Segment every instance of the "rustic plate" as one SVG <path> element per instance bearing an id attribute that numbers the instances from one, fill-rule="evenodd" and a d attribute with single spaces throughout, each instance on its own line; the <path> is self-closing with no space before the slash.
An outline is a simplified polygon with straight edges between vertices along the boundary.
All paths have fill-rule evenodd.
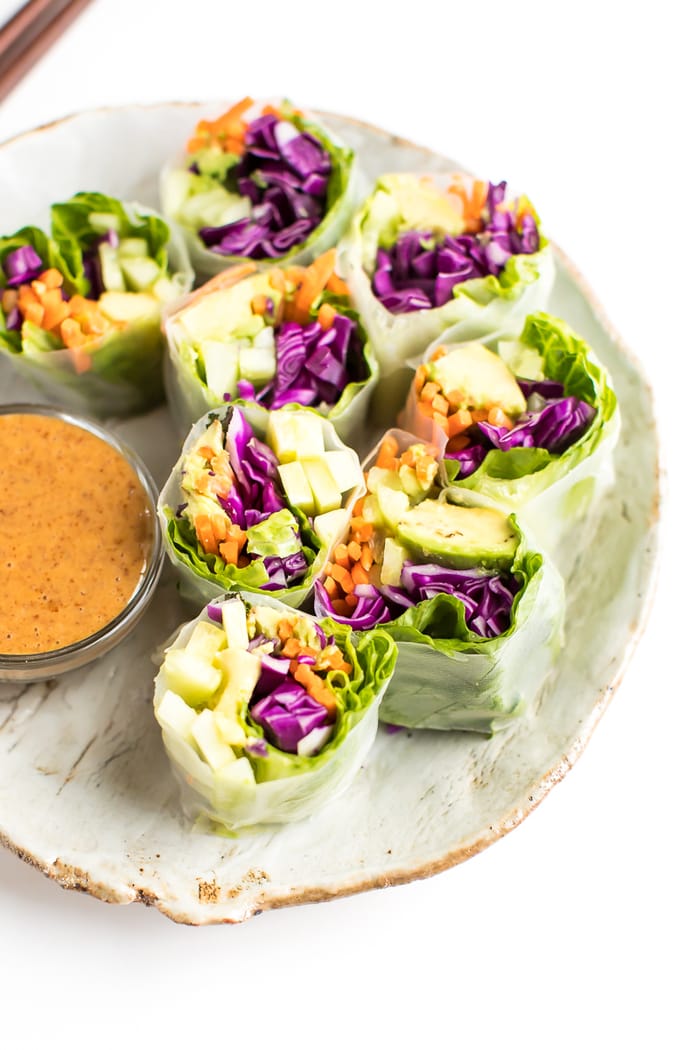
<path id="1" fill-rule="evenodd" d="M 0 841 L 66 888 L 81 889 L 109 902 L 145 901 L 176 921 L 195 924 L 241 921 L 267 908 L 320 900 L 426 876 L 469 858 L 520 823 L 575 762 L 609 701 L 644 624 L 656 562 L 658 503 L 657 443 L 650 393 L 637 365 L 621 345 L 571 263 L 559 252 L 552 308 L 592 343 L 611 373 L 622 408 L 623 431 L 616 455 L 617 485 L 568 580 L 567 646 L 532 715 L 490 740 L 459 734 L 383 731 L 350 792 L 311 820 L 236 841 L 192 832 L 185 826 L 151 706 L 152 652 L 192 610 L 183 606 L 167 572 L 137 633 L 89 668 L 38 685 L 0 685 Z M 10 232 L 27 222 L 44 222 L 49 204 L 82 189 L 96 189 L 156 205 L 158 168 L 186 137 L 200 113 L 217 107 L 186 104 L 165 104 L 84 113 L 18 137 L 0 148 L 0 231 Z M 325 120 L 356 148 L 370 178 L 386 170 L 455 170 L 457 164 L 382 131 L 346 118 L 327 116 Z M 113 429 L 140 453 L 158 481 L 163 482 L 179 450 L 166 408 L 132 420 L 113 424 Z M 41 400 L 1 362 L 2 400 Z"/>

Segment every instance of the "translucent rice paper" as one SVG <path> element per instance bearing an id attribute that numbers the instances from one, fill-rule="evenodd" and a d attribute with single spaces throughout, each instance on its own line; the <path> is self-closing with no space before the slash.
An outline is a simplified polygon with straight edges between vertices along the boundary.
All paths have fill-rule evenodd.
<path id="1" fill-rule="evenodd" d="M 275 266 L 307 265 L 324 252 L 337 244 L 367 189 L 367 179 L 362 173 L 355 154 L 337 135 L 328 129 L 309 111 L 301 115 L 318 131 L 322 142 L 332 153 L 333 168 L 341 185 L 341 192 L 320 223 L 305 241 L 291 249 L 286 255 L 272 259 L 255 261 L 262 268 Z M 245 257 L 218 254 L 205 247 L 196 230 L 177 222 L 182 232 L 191 262 L 200 280 L 205 280 L 238 263 L 246 261 Z M 169 185 L 172 174 L 188 170 L 192 158 L 184 153 L 163 167 L 160 180 L 160 198 L 163 211 L 169 219 L 174 219 L 169 202 L 170 196 Z M 281 106 L 284 100 L 273 98 L 256 101 L 250 112 L 251 117 L 259 116 L 265 105 Z M 218 117 L 227 107 L 223 104 L 212 109 L 211 118 Z"/>
<path id="2" fill-rule="evenodd" d="M 36 329 L 38 339 L 23 337 L 21 354 L 11 353 L 1 346 L 17 372 L 29 380 L 54 403 L 73 411 L 102 418 L 110 416 L 129 416 L 146 410 L 161 402 L 164 397 L 163 365 L 166 343 L 162 328 L 162 309 L 156 314 L 129 322 L 124 329 L 104 339 L 98 350 L 90 353 L 92 367 L 83 373 L 77 373 L 71 355 L 67 349 L 43 349 L 42 330 Z M 182 235 L 170 225 L 170 240 L 168 244 L 168 275 L 176 281 L 182 294 L 192 287 L 194 277 Z M 141 214 L 156 213 L 137 202 L 122 202 L 125 208 Z"/>
<path id="3" fill-rule="evenodd" d="M 223 578 L 203 568 L 195 568 L 174 545 L 172 522 L 184 499 L 181 487 L 182 470 L 185 457 L 213 419 L 217 418 L 223 421 L 229 409 L 224 406 L 204 415 L 192 426 L 179 458 L 160 493 L 157 510 L 163 533 L 165 550 L 178 575 L 179 588 L 184 598 L 199 604 L 209 602 L 226 594 L 245 589 L 248 593 L 265 596 L 271 593 L 236 580 Z M 343 514 L 338 516 L 337 530 L 322 546 L 309 568 L 302 584 L 282 590 L 274 591 L 276 598 L 288 606 L 298 608 L 304 603 L 327 560 L 329 551 L 346 530 L 354 503 L 365 491 L 364 479 L 357 453 L 342 442 L 331 424 L 312 409 L 291 407 L 279 410 L 297 415 L 309 415 L 321 420 L 325 450 L 348 450 L 356 464 L 357 484 L 344 495 Z M 255 412 L 255 406 L 239 405 L 257 437 L 264 441 L 268 415 Z M 302 514 L 298 520 L 306 520 Z"/>
<path id="4" fill-rule="evenodd" d="M 269 749 L 277 757 L 276 772 L 289 771 L 284 775 L 264 780 L 264 761 L 250 757 L 257 783 L 231 786 L 201 758 L 195 746 L 161 723 L 164 745 L 180 787 L 182 806 L 187 819 L 199 829 L 233 833 L 241 829 L 249 830 L 311 817 L 348 788 L 368 754 L 376 737 L 379 705 L 394 668 L 396 656 L 395 644 L 380 630 L 350 641 L 350 631 L 337 631 L 329 622 L 307 617 L 317 623 L 326 624 L 326 634 L 334 630 L 336 642 L 346 654 L 354 649 L 357 656 L 351 680 L 351 699 L 332 737 L 316 756 L 305 758 L 280 752 L 268 744 Z M 180 648 L 185 645 L 197 622 L 208 619 L 206 607 L 196 619 L 183 625 L 170 647 Z M 242 592 L 241 597 L 250 605 L 268 605 L 281 610 L 285 605 L 271 598 Z M 167 687 L 162 669 L 155 678 L 154 709 L 157 720 L 160 704 Z"/>
<path id="5" fill-rule="evenodd" d="M 402 368 L 410 358 L 423 352 L 428 344 L 451 325 L 462 322 L 469 338 L 476 339 L 507 327 L 518 328 L 528 313 L 545 308 L 552 289 L 555 271 L 552 251 L 546 240 L 538 253 L 517 256 L 518 279 L 509 289 L 501 288 L 497 278 L 479 278 L 464 283 L 459 293 L 441 307 L 394 315 L 382 305 L 373 292 L 372 283 L 379 233 L 378 229 L 367 229 L 366 222 L 371 202 L 383 180 L 379 180 L 373 191 L 356 214 L 339 247 L 339 269 L 350 289 L 377 353 L 383 381 Z M 456 175 L 432 174 L 399 177 L 426 179 L 443 192 L 458 178 L 469 189 L 475 181 L 471 176 L 460 173 Z"/>
<path id="6" fill-rule="evenodd" d="M 475 492 L 487 504 L 507 511 L 517 511 L 519 521 L 535 539 L 539 549 L 548 553 L 566 576 L 585 545 L 576 532 L 576 526 L 585 518 L 592 520 L 615 481 L 613 453 L 620 433 L 620 412 L 609 376 L 592 349 L 560 319 L 541 313 L 527 319 L 520 335 L 497 335 L 481 341 L 496 353 L 500 342 L 520 339 L 540 352 L 547 351 L 550 367 L 545 369 L 545 376 L 564 382 L 566 393 L 575 394 L 585 391 L 591 394 L 596 415 L 586 432 L 569 448 L 533 472 L 527 466 L 528 450 L 491 451 L 477 470 L 466 478 L 451 481 L 448 474 L 450 460 L 441 459 L 442 482 L 451 502 L 468 503 Z M 401 422 L 405 427 L 437 445 L 442 453 L 447 440 L 444 432 L 416 410 L 416 397 L 412 386 Z M 459 324 L 443 333 L 414 364 L 428 361 L 439 345 L 452 346 L 472 339 L 469 326 Z"/>
<path id="7" fill-rule="evenodd" d="M 482 638 L 472 632 L 461 632 L 471 637 L 445 637 L 448 601 L 453 604 L 452 616 L 459 616 L 459 600 L 442 594 L 406 611 L 398 619 L 380 626 L 399 644 L 396 671 L 380 707 L 380 721 L 415 728 L 471 731 L 490 734 L 504 728 L 509 722 L 528 713 L 563 645 L 565 600 L 563 580 L 551 560 L 542 554 L 523 530 L 520 522 L 513 516 L 511 520 L 521 536 L 512 568 L 523 584 L 515 597 L 510 628 L 496 638 Z M 462 503 L 472 506 L 487 506 L 476 494 Z"/>
<path id="8" fill-rule="evenodd" d="M 229 269 L 170 307 L 164 314 L 164 327 L 167 343 L 165 363 L 165 387 L 169 406 L 179 433 L 184 436 L 191 425 L 205 413 L 221 406 L 222 402 L 201 378 L 197 369 L 197 353 L 178 319 L 182 312 L 205 295 L 217 295 L 225 298 L 228 289 L 261 271 L 259 266 L 249 262 Z M 348 384 L 336 404 L 323 414 L 330 420 L 342 441 L 353 442 L 361 435 L 369 412 L 373 392 L 379 376 L 376 353 L 369 339 L 364 348 L 364 356 L 368 371 L 368 379 Z M 263 427 L 270 410 L 256 403 L 239 400 L 237 404 L 245 404 L 260 422 Z"/>

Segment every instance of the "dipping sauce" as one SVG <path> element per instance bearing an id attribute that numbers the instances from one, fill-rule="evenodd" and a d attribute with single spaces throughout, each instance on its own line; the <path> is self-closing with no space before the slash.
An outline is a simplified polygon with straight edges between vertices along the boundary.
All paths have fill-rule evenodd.
<path id="1" fill-rule="evenodd" d="M 0 653 L 8 655 L 38 654 L 52 651 L 85 639 L 103 628 L 122 612 L 137 588 L 153 545 L 154 523 L 144 488 L 133 468 L 114 447 L 84 428 L 49 415 L 0 413 Z"/>

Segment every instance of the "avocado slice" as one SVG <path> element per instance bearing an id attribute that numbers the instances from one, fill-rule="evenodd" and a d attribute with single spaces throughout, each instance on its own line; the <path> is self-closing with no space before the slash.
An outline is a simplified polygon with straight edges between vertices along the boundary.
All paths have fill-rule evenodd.
<path id="1" fill-rule="evenodd" d="M 512 565 L 518 544 L 519 538 L 507 515 L 491 508 L 459 506 L 436 500 L 425 500 L 404 513 L 396 525 L 396 537 L 413 554 L 423 559 L 455 568 L 466 568 L 486 567 L 500 571 L 508 569 Z"/>
<path id="2" fill-rule="evenodd" d="M 511 417 L 517 417 L 526 411 L 526 400 L 515 378 L 506 365 L 497 354 L 478 342 L 468 342 L 456 346 L 443 356 L 430 363 L 427 368 L 429 378 L 438 383 L 446 394 L 458 391 L 463 395 L 463 407 L 477 409 L 499 406 Z"/>

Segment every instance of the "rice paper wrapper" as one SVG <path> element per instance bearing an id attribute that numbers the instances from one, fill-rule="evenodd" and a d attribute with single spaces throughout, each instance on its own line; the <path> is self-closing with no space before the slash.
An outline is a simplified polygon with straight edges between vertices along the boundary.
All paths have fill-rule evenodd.
<path id="1" fill-rule="evenodd" d="M 190 553 L 194 545 L 187 543 L 179 536 L 176 526 L 176 515 L 184 500 L 181 485 L 182 470 L 186 456 L 214 418 L 224 420 L 229 410 L 227 405 L 203 415 L 192 427 L 177 461 L 160 493 L 157 510 L 164 538 L 165 551 L 177 574 L 179 590 L 185 599 L 200 605 L 204 602 L 210 602 L 229 593 L 244 590 L 248 593 L 267 597 L 271 593 L 252 585 L 245 569 L 227 574 L 213 571 L 202 554 L 192 558 Z M 364 479 L 357 453 L 342 442 L 331 423 L 312 409 L 289 407 L 278 411 L 301 416 L 308 415 L 321 421 L 325 451 L 345 450 L 349 452 L 356 466 L 357 483 L 344 494 L 342 509 L 332 535 L 322 537 L 322 545 L 309 567 L 302 584 L 274 592 L 276 599 L 293 608 L 299 608 L 307 599 L 327 560 L 329 551 L 346 531 L 354 503 L 365 493 Z M 258 438 L 265 441 L 268 414 L 255 412 L 255 406 L 246 403 L 238 406 Z M 310 519 L 291 510 L 302 524 Z"/>
<path id="2" fill-rule="evenodd" d="M 16 371 L 31 382 L 51 401 L 72 411 L 102 418 L 113 416 L 124 417 L 148 410 L 163 401 L 165 394 L 163 371 L 166 342 L 162 329 L 162 315 L 165 308 L 164 303 L 151 314 L 131 321 L 121 330 L 107 336 L 97 350 L 89 353 L 90 368 L 77 372 L 73 356 L 66 348 L 54 348 L 45 331 L 33 325 L 24 324 L 21 353 L 12 353 L 0 344 Z M 177 229 L 170 227 L 170 240 L 168 244 L 168 272 L 183 294 L 192 287 L 194 276 L 182 237 Z M 125 207 L 144 214 L 151 210 L 137 203 L 126 203 Z"/>
<path id="3" fill-rule="evenodd" d="M 547 314 L 541 313 L 527 318 L 517 339 L 543 355 L 545 377 L 564 383 L 566 394 L 580 395 L 595 407 L 596 414 L 585 434 L 561 454 L 544 456 L 544 461 L 534 458 L 535 449 L 521 448 L 507 451 L 491 450 L 474 473 L 460 480 L 455 479 L 456 461 L 441 458 L 442 483 L 451 502 L 468 504 L 473 494 L 477 494 L 483 503 L 507 511 L 517 511 L 519 523 L 535 538 L 539 548 L 551 557 L 565 576 L 569 574 L 584 544 L 576 542 L 576 529 L 585 517 L 591 528 L 606 495 L 615 484 L 614 451 L 619 437 L 621 422 L 618 404 L 609 376 L 591 348 L 562 321 Z M 403 426 L 444 451 L 447 439 L 443 431 L 418 410 L 415 389 L 411 387 L 405 409 L 400 418 Z M 414 364 L 428 361 L 438 346 L 452 346 L 472 339 L 468 326 L 455 325 L 440 336 Z M 497 353 L 500 339 L 512 340 L 514 336 L 501 333 L 480 341 Z"/>
<path id="4" fill-rule="evenodd" d="M 331 131 L 311 112 L 301 114 L 309 124 L 309 130 L 316 135 L 331 155 L 337 192 L 336 199 L 307 239 L 282 256 L 255 261 L 261 268 L 277 266 L 307 265 L 325 251 L 337 245 L 351 218 L 367 190 L 368 180 L 361 170 L 354 151 L 345 145 L 336 133 Z M 188 171 L 192 157 L 184 153 L 169 162 L 163 167 L 160 178 L 160 202 L 164 214 L 180 228 L 193 266 L 199 280 L 205 280 L 238 263 L 247 261 L 246 257 L 216 253 L 205 246 L 196 229 L 178 220 L 176 204 L 173 194 L 173 175 Z M 229 107 L 229 103 L 211 107 L 210 115 L 200 114 L 198 119 L 215 119 Z M 266 104 L 278 107 L 284 103 L 280 98 L 257 100 L 254 112 L 258 113 Z M 194 124 L 189 134 L 194 133 Z"/>
<path id="5" fill-rule="evenodd" d="M 379 706 L 395 667 L 396 646 L 381 630 L 350 641 L 350 631 L 338 629 L 326 621 L 326 634 L 333 632 L 336 641 L 347 655 L 349 645 L 356 654 L 349 688 L 344 697 L 345 706 L 336 731 L 316 756 L 306 757 L 281 752 L 268 743 L 271 759 L 249 757 L 257 782 L 232 783 L 223 771 L 216 772 L 205 762 L 193 741 L 187 741 L 159 721 L 159 707 L 167 686 L 162 668 L 154 681 L 154 715 L 161 725 L 164 746 L 180 788 L 181 802 L 186 819 L 199 830 L 233 834 L 309 818 L 347 790 L 369 753 L 377 733 Z M 197 622 L 209 618 L 206 607 L 196 619 L 184 625 L 170 645 L 178 649 L 185 645 Z M 269 606 L 281 610 L 286 607 L 274 598 L 242 592 L 241 596 L 248 604 Z M 316 623 L 325 623 L 309 616 Z"/>
<path id="6" fill-rule="evenodd" d="M 544 240 L 538 253 L 511 256 L 508 285 L 497 277 L 477 278 L 458 285 L 452 299 L 441 307 L 394 314 L 384 307 L 371 288 L 378 242 L 377 230 L 367 228 L 367 219 L 372 200 L 371 194 L 356 214 L 339 247 L 339 269 L 348 286 L 376 350 L 381 374 L 381 385 L 375 399 L 380 403 L 380 392 L 390 398 L 395 381 L 393 374 L 401 371 L 412 357 L 422 353 L 429 344 L 450 326 L 461 323 L 468 339 L 478 339 L 504 329 L 518 330 L 527 314 L 546 308 L 554 284 L 555 268 L 552 247 Z M 436 188 L 445 192 L 456 177 L 468 187 L 475 181 L 470 175 L 459 173 L 455 175 L 440 174 L 416 175 L 421 179 L 429 179 Z"/>
<path id="7" fill-rule="evenodd" d="M 456 626 L 463 618 L 463 608 L 457 597 L 439 594 L 381 627 L 397 642 L 399 652 L 396 671 L 382 702 L 380 720 L 390 724 L 416 728 L 471 731 L 490 735 L 530 710 L 564 643 L 565 598 L 563 581 L 552 561 L 542 554 L 523 530 L 521 522 L 511 519 L 522 534 L 512 570 L 522 579 L 522 586 L 514 600 L 510 627 L 497 638 L 482 638 L 457 626 L 452 637 L 444 637 L 451 619 Z M 486 506 L 475 494 L 469 505 Z"/>
<path id="8" fill-rule="evenodd" d="M 259 265 L 247 262 L 228 269 L 197 290 L 170 306 L 164 314 L 164 329 L 167 345 L 164 374 L 166 395 L 176 428 L 183 437 L 192 425 L 205 413 L 221 406 L 224 402 L 210 388 L 200 374 L 198 366 L 198 353 L 191 339 L 179 320 L 179 315 L 189 307 L 198 303 L 208 294 L 226 295 L 227 290 L 260 271 Z M 369 414 L 374 390 L 379 380 L 379 369 L 374 347 L 369 337 L 362 348 L 368 375 L 365 380 L 349 383 L 343 390 L 336 404 L 329 407 L 319 406 L 314 409 L 329 419 L 341 440 L 352 443 L 361 435 Z M 264 425 L 270 410 L 256 402 L 235 399 L 234 403 L 247 406 Z"/>

